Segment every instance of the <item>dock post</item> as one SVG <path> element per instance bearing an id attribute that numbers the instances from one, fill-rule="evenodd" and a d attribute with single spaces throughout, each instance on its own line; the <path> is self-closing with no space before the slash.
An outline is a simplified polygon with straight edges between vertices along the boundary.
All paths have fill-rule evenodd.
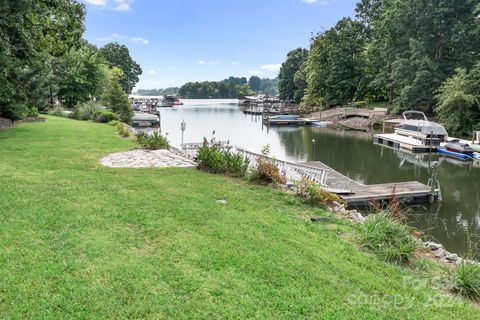
<path id="1" fill-rule="evenodd" d="M 429 154 L 431 158 L 432 149 L 433 145 L 432 147 L 433 139 L 433 129 L 431 132 L 430 141 L 430 143 Z"/>
<path id="2" fill-rule="evenodd" d="M 433 204 L 435 200 L 435 196 L 438 192 L 438 200 L 441 201 L 441 194 L 440 183 L 438 180 L 436 169 L 438 164 L 439 163 L 435 162 L 432 165 L 432 176 L 428 181 L 428 186 L 430 187 L 430 191 L 428 195 L 428 202 L 429 204 Z"/>
<path id="3" fill-rule="evenodd" d="M 184 132 L 186 128 L 186 124 L 184 120 L 182 120 L 181 125 L 182 136 L 181 139 L 182 145 L 184 142 Z"/>

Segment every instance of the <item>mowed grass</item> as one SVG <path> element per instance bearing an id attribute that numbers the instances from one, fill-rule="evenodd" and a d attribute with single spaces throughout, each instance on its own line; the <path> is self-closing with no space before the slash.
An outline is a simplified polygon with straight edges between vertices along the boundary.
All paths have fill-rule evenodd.
<path id="1" fill-rule="evenodd" d="M 305 217 L 324 213 L 299 203 L 293 197 L 266 187 L 251 185 L 244 181 L 206 174 L 192 169 L 111 169 L 102 167 L 98 161 L 103 155 L 135 147 L 134 142 L 116 137 L 113 126 L 49 117 L 45 123 L 26 124 L 0 132 L 0 318 L 117 318 L 142 318 L 215 319 L 219 318 L 302 319 L 480 319 L 479 309 L 470 303 L 409 280 L 416 276 L 412 270 L 387 264 L 362 251 L 344 236 L 355 232 L 347 222 L 311 224 Z M 224 198 L 228 204 L 216 203 Z"/>

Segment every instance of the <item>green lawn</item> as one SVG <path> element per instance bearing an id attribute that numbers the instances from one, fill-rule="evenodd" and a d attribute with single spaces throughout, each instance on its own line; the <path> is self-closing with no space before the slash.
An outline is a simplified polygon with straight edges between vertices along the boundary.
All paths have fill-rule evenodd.
<path id="1" fill-rule="evenodd" d="M 193 169 L 109 169 L 99 165 L 99 159 L 109 153 L 134 147 L 133 142 L 118 138 L 111 126 L 51 117 L 44 123 L 26 124 L 0 132 L 0 318 L 170 318 L 189 319 L 193 318 L 336 319 L 480 319 L 479 308 L 464 300 L 431 289 L 421 281 L 413 281 L 412 276 L 427 277 L 428 273 L 386 264 L 359 249 L 349 240 L 355 232 L 348 222 L 311 224 L 306 218 L 319 212 L 276 190 L 199 172 Z M 215 203 L 219 199 L 226 199 L 228 204 Z"/>

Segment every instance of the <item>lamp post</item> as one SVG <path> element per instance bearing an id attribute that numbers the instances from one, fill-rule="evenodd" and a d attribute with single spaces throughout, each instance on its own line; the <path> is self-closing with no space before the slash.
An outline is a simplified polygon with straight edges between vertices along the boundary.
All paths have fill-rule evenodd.
<path id="1" fill-rule="evenodd" d="M 182 120 L 181 125 L 182 136 L 181 141 L 182 145 L 184 142 L 184 132 L 186 128 L 186 124 L 184 120 Z"/>

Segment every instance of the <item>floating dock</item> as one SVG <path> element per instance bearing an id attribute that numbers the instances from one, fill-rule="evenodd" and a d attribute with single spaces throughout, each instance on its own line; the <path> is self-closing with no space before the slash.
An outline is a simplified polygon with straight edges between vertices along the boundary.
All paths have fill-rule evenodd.
<path id="1" fill-rule="evenodd" d="M 132 118 L 132 125 L 135 127 L 150 127 L 159 126 L 160 124 L 160 120 L 158 116 L 158 115 L 151 114 L 149 113 L 135 112 Z"/>
<path id="2" fill-rule="evenodd" d="M 353 207 L 364 207 L 369 206 L 372 201 L 386 201 L 391 200 L 393 193 L 399 201 L 410 203 L 427 203 L 432 189 L 428 186 L 416 181 L 366 185 L 357 182 L 349 178 L 321 162 L 312 162 L 302 163 L 306 166 L 330 171 L 326 181 L 326 185 L 328 189 L 350 190 L 350 193 L 339 194 L 340 197 L 347 202 L 348 206 Z M 436 201 L 439 197 L 439 192 L 434 195 Z"/>
<path id="3" fill-rule="evenodd" d="M 273 125 L 313 125 L 317 123 L 321 123 L 322 122 L 316 119 L 305 118 L 289 119 L 276 119 L 266 118 L 265 120 L 268 124 Z"/>
<path id="4" fill-rule="evenodd" d="M 419 140 L 411 137 L 403 136 L 396 134 L 375 134 L 374 137 L 374 143 L 392 148 L 398 150 L 402 149 L 410 151 L 413 153 L 426 153 L 430 151 L 436 151 L 437 147 L 433 146 L 431 147 L 428 145 L 422 145 Z"/>

